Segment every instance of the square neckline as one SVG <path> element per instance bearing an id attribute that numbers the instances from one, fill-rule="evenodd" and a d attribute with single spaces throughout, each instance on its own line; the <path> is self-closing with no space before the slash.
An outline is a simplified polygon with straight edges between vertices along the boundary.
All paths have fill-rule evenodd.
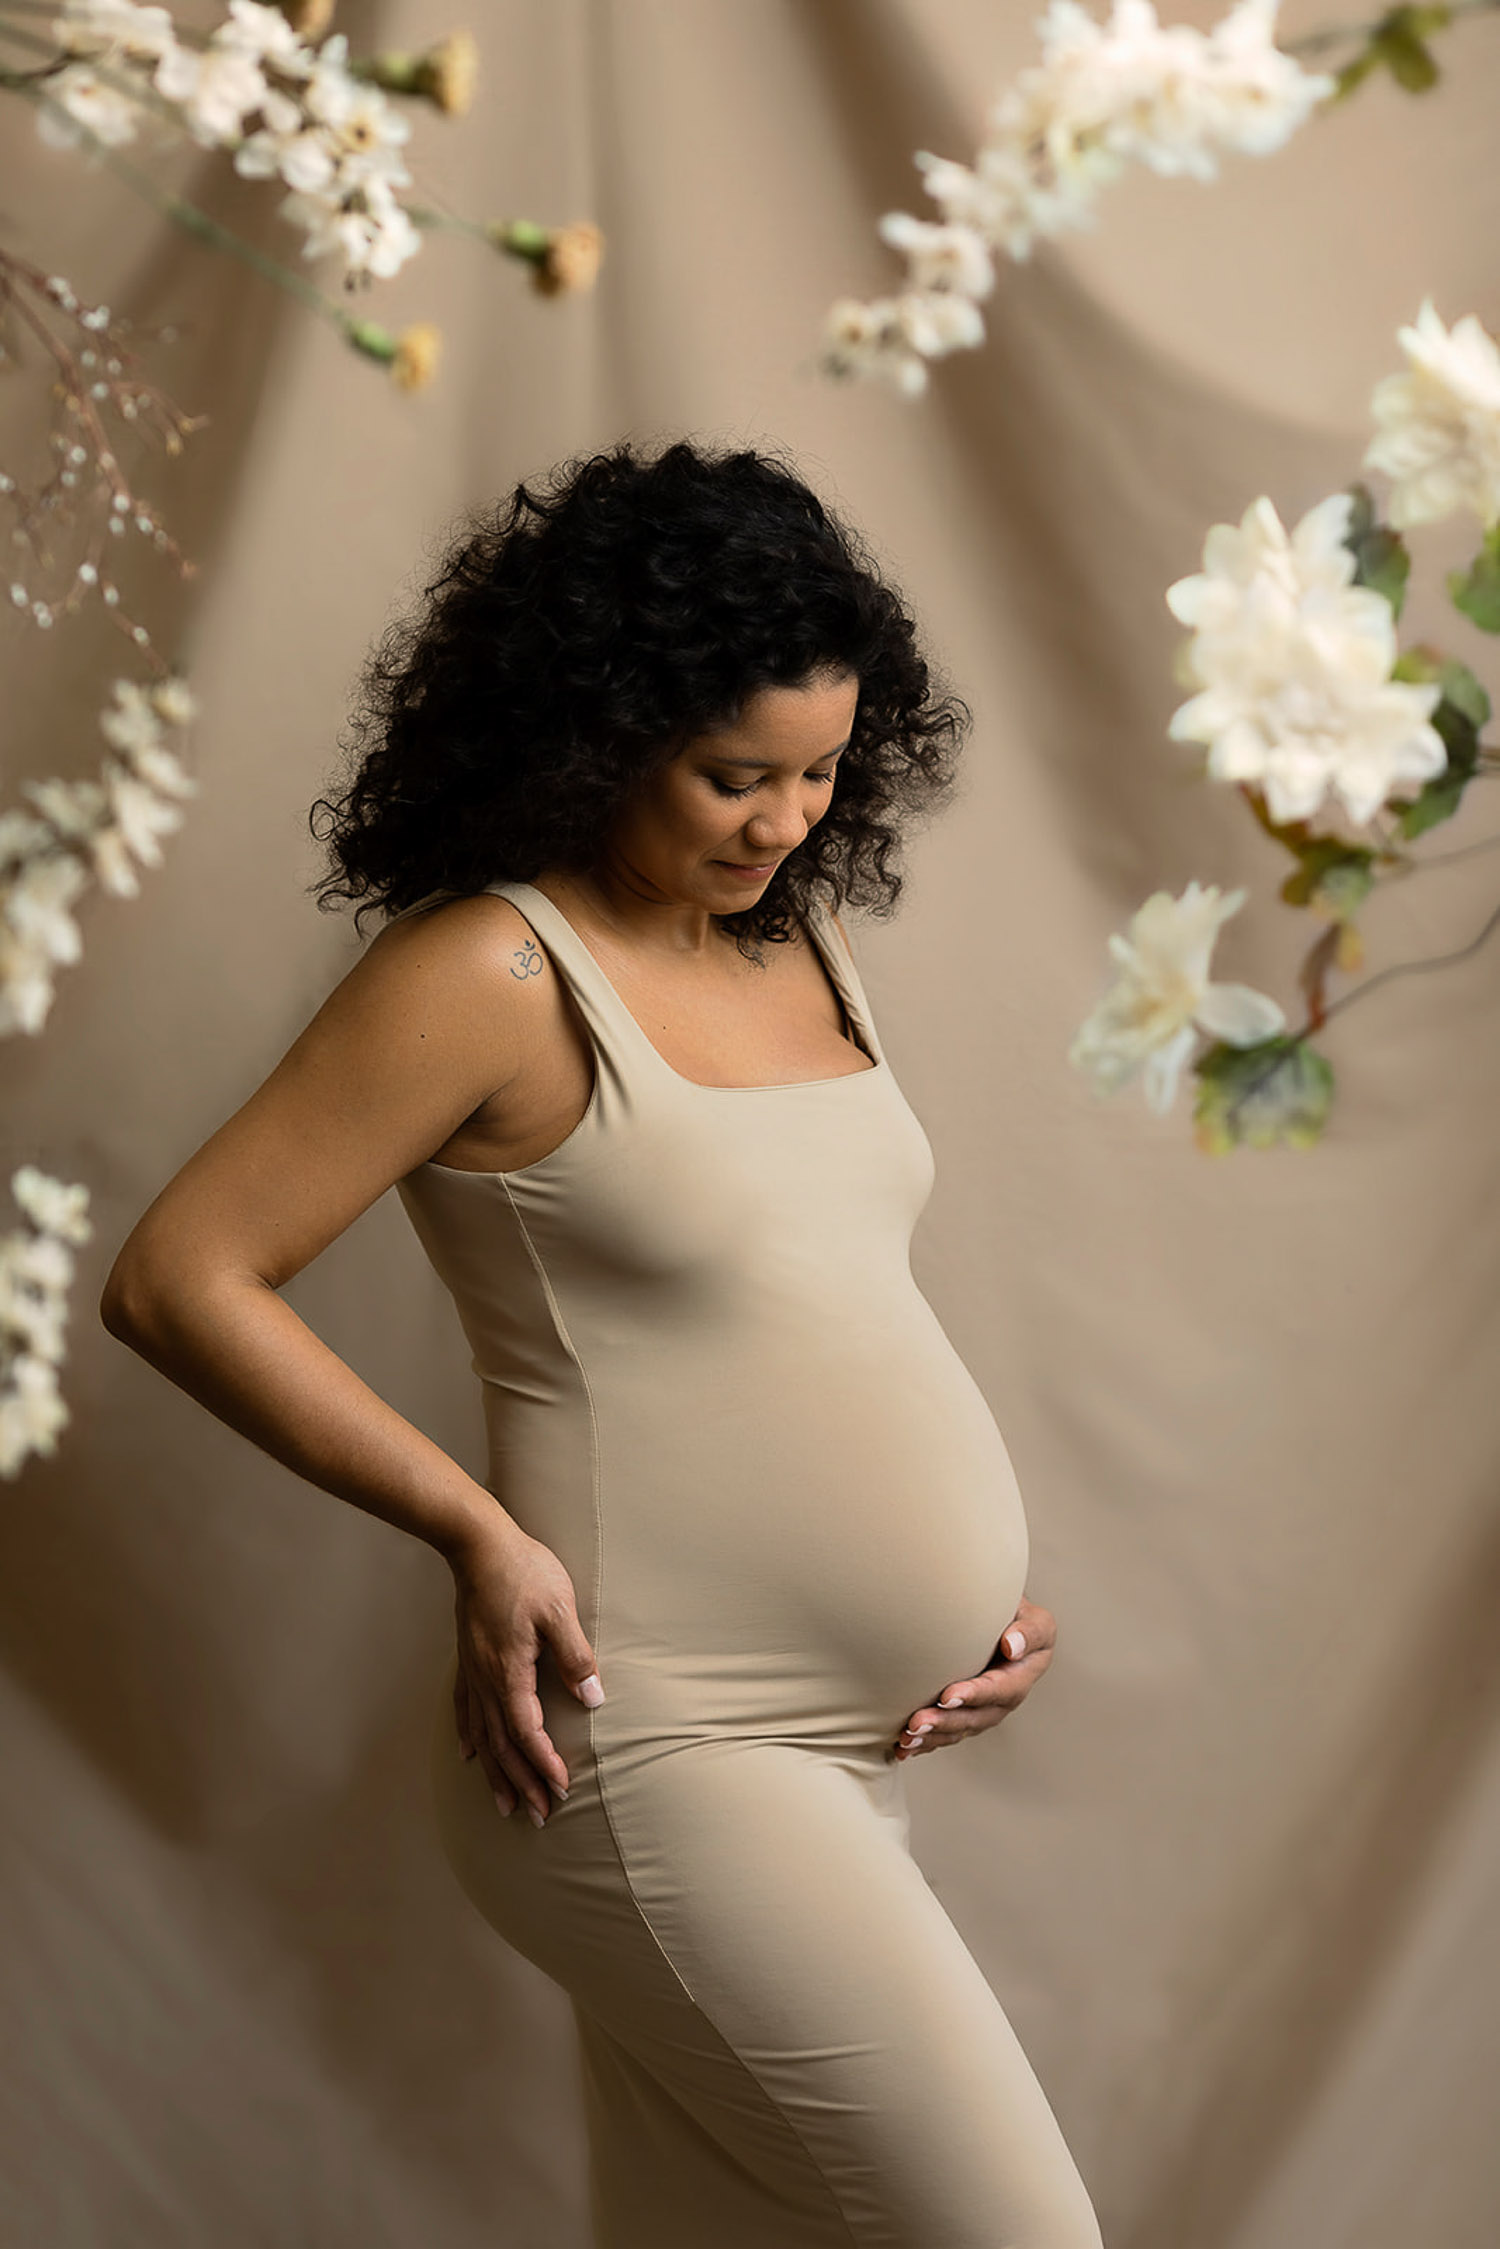
<path id="1" fill-rule="evenodd" d="M 741 1094 L 822 1089 L 846 1082 L 886 1077 L 888 1065 L 862 999 L 845 975 L 822 928 L 816 907 L 802 919 L 849 1022 L 857 1030 L 867 1059 L 865 1067 L 826 1078 L 721 1087 L 687 1078 L 666 1061 L 627 1006 L 590 948 L 560 907 L 532 884 L 513 879 L 501 889 L 489 884 L 484 888 L 499 896 L 510 890 L 524 890 L 541 899 L 585 957 L 624 1022 L 666 1076 L 689 1091 L 701 1094 Z M 434 1155 L 424 1159 L 413 1169 L 449 1178 L 510 1182 L 523 1180 L 573 1151 L 599 1113 L 603 1075 L 597 1039 L 591 1031 L 593 1082 L 583 1114 L 556 1147 L 525 1165 L 506 1169 L 482 1169 L 442 1163 Z M 545 944 L 547 932 L 537 931 Z"/>
<path id="2" fill-rule="evenodd" d="M 666 1060 L 627 1005 L 590 946 L 560 906 L 532 883 L 517 880 L 506 883 L 506 890 L 522 889 L 539 898 L 558 917 L 587 958 L 618 1010 L 662 1069 L 679 1084 L 695 1092 L 745 1094 L 829 1086 L 882 1073 L 886 1067 L 883 1054 L 879 1052 L 867 1016 L 852 989 L 847 986 L 814 909 L 801 917 L 801 926 L 808 935 L 849 1024 L 859 1035 L 848 1042 L 866 1057 L 864 1068 L 812 1080 L 774 1081 L 735 1085 L 721 1085 L 690 1079 Z"/>

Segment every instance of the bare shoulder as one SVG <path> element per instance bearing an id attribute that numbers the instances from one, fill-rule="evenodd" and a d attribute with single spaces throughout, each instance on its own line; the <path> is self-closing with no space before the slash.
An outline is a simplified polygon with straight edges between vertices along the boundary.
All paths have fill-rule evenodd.
<path id="1" fill-rule="evenodd" d="M 462 1006 L 472 1000 L 475 984 L 483 985 L 495 1004 L 504 1009 L 509 993 L 519 997 L 549 974 L 551 965 L 528 923 L 513 903 L 491 891 L 445 899 L 385 924 L 372 940 L 352 972 L 386 991 L 441 994 Z"/>
<path id="2" fill-rule="evenodd" d="M 553 1036 L 561 1005 L 557 972 L 532 960 L 541 950 L 517 909 L 494 893 L 454 898 L 386 924 L 370 941 L 264 1081 L 173 1178 L 138 1224 L 120 1256 L 145 1276 L 229 1265 L 280 1288 L 385 1191 L 435 1151 L 486 1099 L 506 1095 Z"/>

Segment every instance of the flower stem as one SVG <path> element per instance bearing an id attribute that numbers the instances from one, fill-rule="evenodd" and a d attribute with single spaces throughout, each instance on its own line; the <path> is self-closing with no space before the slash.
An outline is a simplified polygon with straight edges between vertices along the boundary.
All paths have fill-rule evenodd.
<path id="1" fill-rule="evenodd" d="M 1351 1004 L 1378 986 L 1403 975 L 1424 972 L 1456 963 L 1475 953 L 1500 925 L 1500 906 L 1498 904 L 1475 937 L 1466 945 L 1453 952 L 1421 961 L 1398 963 L 1380 971 L 1333 1002 L 1323 1011 L 1320 1022 L 1308 1021 L 1292 1038 L 1292 1043 L 1301 1043 L 1315 1030 L 1320 1030 L 1335 1013 Z"/>
<path id="2" fill-rule="evenodd" d="M 231 255 L 335 325 L 347 336 L 356 324 L 355 318 L 313 283 L 217 221 L 189 199 L 167 189 L 65 110 L 41 89 L 0 70 L 0 88 L 7 88 L 68 116 L 69 122 L 110 170 L 144 200 L 205 244 Z"/>
<path id="3" fill-rule="evenodd" d="M 1384 30 L 1391 16 L 1403 12 L 1398 8 L 1393 8 L 1380 18 L 1367 22 L 1330 26 L 1276 42 L 1279 52 L 1292 55 L 1314 54 L 1342 43 L 1355 40 L 1367 42 Z M 1493 11 L 1500 6 L 1500 0 L 1446 0 L 1446 17 L 1450 19 L 1467 14 Z"/>

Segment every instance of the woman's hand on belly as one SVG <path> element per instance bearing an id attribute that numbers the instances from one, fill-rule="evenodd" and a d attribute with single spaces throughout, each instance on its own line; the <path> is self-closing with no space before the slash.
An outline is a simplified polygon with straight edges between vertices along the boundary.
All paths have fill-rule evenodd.
<path id="1" fill-rule="evenodd" d="M 501 1812 L 508 1815 L 521 1800 L 535 1825 L 544 1826 L 551 1804 L 548 1790 L 565 1799 L 569 1780 L 567 1769 L 546 1731 L 537 1683 L 538 1662 L 544 1650 L 551 1652 L 559 1677 L 587 1708 L 597 1707 L 604 1699 L 593 1651 L 579 1621 L 573 1584 L 564 1565 L 550 1549 L 510 1525 L 471 1542 L 453 1558 L 458 1663 L 453 1698 L 459 1739 L 465 1757 L 479 1756 Z"/>
<path id="2" fill-rule="evenodd" d="M 932 1703 L 914 1711 L 894 1748 L 896 1761 L 970 1738 L 995 1726 L 1021 1703 L 1051 1662 L 1057 1630 L 1053 1613 L 1022 1596 L 1012 1623 L 1001 1634 L 992 1665 L 977 1676 L 949 1683 Z"/>

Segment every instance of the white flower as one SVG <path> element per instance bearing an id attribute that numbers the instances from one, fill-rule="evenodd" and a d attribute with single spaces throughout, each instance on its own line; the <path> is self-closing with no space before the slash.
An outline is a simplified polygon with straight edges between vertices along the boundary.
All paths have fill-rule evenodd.
<path id="1" fill-rule="evenodd" d="M 135 681 L 119 678 L 113 684 L 114 707 L 104 709 L 99 722 L 101 730 L 112 746 L 123 753 L 131 754 L 144 747 L 157 745 L 161 741 L 162 721 L 153 705 L 148 691 Z"/>
<path id="2" fill-rule="evenodd" d="M 22 1164 L 12 1175 L 10 1185 L 17 1203 L 40 1231 L 79 1245 L 91 1238 L 93 1228 L 85 1215 L 89 1200 L 88 1188 L 80 1183 L 66 1184 L 43 1172 L 36 1165 Z"/>
<path id="3" fill-rule="evenodd" d="M 995 277 L 992 259 L 983 237 L 969 225 L 933 225 L 896 211 L 882 218 L 877 229 L 886 243 L 907 255 L 912 288 L 918 292 L 950 290 L 975 300 L 991 292 Z"/>
<path id="4" fill-rule="evenodd" d="M 22 1031 L 34 1035 L 43 1027 L 54 996 L 53 960 L 41 946 L 21 939 L 0 919 L 0 1032 Z"/>
<path id="5" fill-rule="evenodd" d="M 1091 224 L 1097 192 L 1136 161 L 1157 171 L 1213 178 L 1223 151 L 1264 153 L 1279 146 L 1337 86 L 1332 76 L 1306 73 L 1273 43 L 1277 0 L 1240 0 L 1208 36 L 1188 26 L 1161 26 L 1151 0 L 1115 0 L 1108 22 L 1101 22 L 1076 0 L 1053 0 L 1038 24 L 1042 60 L 1021 73 L 990 109 L 987 134 L 972 168 L 921 150 L 914 158 L 947 225 L 926 230 L 903 213 L 888 214 L 879 224 L 885 239 L 917 260 L 912 279 L 919 293 L 946 288 L 974 297 L 986 294 L 994 276 L 980 252 L 997 248 L 1017 260 L 1028 258 L 1036 238 Z M 892 377 L 909 393 L 925 387 L 926 374 L 905 372 L 900 356 L 882 350 L 850 360 L 858 371 Z M 960 237 L 938 262 L 935 236 Z"/>
<path id="6" fill-rule="evenodd" d="M 1194 102 L 1203 131 L 1224 149 L 1251 155 L 1273 153 L 1338 89 L 1335 76 L 1308 72 L 1274 43 L 1279 0 L 1241 0 L 1207 37 L 1209 73 L 1195 85 Z"/>
<path id="7" fill-rule="evenodd" d="M 11 1352 L 18 1347 L 28 1355 L 56 1363 L 62 1359 L 66 1318 L 65 1288 L 71 1273 L 71 1258 L 61 1243 L 14 1233 L 0 1240 L 0 1334 Z M 36 1251 L 60 1252 L 68 1262 L 61 1290 L 42 1286 Z"/>
<path id="8" fill-rule="evenodd" d="M 59 1181 L 32 1164 L 22 1164 L 11 1176 L 14 1197 L 36 1230 L 30 1233 L 14 1231 L 0 1239 L 0 1475 L 13 1476 L 27 1455 L 55 1450 L 56 1435 L 70 1418 L 57 1387 L 56 1370 L 63 1360 L 68 1290 L 76 1270 L 72 1246 L 90 1239 L 93 1229 L 86 1215 L 88 1188 Z"/>
<path id="9" fill-rule="evenodd" d="M 31 857 L 43 845 L 50 849 L 52 833 L 50 825 L 19 809 L 10 809 L 0 814 L 0 868 Z"/>
<path id="10" fill-rule="evenodd" d="M 189 129 L 201 145 L 212 147 L 239 138 L 246 118 L 264 107 L 269 88 L 253 54 L 232 46 L 212 42 L 199 52 L 177 47 L 160 59 L 152 79 L 157 92 L 180 106 Z"/>
<path id="11" fill-rule="evenodd" d="M 163 744 L 145 745 L 133 753 L 130 760 L 132 769 L 138 777 L 163 796 L 185 798 L 197 792 L 199 785 L 195 778 L 187 774 L 176 754 Z"/>
<path id="12" fill-rule="evenodd" d="M 280 176 L 289 187 L 309 195 L 328 187 L 337 175 L 338 160 L 323 129 L 305 123 L 297 110 L 291 128 L 258 130 L 247 137 L 232 157 L 235 170 L 247 177 Z"/>
<path id="13" fill-rule="evenodd" d="M 348 183 L 378 177 L 392 184 L 408 184 L 410 177 L 396 151 L 408 140 L 412 127 L 380 89 L 354 79 L 343 64 L 348 44 L 341 34 L 326 41 L 301 97 L 309 118 L 326 129 Z"/>
<path id="14" fill-rule="evenodd" d="M 290 76 L 307 76 L 314 67 L 311 51 L 278 7 L 258 4 L 258 0 L 229 0 L 230 19 L 218 27 L 213 36 L 214 44 L 234 48 L 260 63 L 270 61 L 278 71 Z"/>
<path id="15" fill-rule="evenodd" d="M 909 344 L 926 359 L 962 348 L 972 348 L 983 341 L 984 331 L 981 315 L 972 300 L 949 290 L 907 292 L 896 300 L 898 321 Z"/>
<path id="16" fill-rule="evenodd" d="M 359 192 L 358 207 L 342 208 L 317 198 L 293 192 L 282 200 L 282 214 L 305 229 L 303 256 L 313 258 L 337 250 L 344 256 L 348 276 L 388 278 L 421 247 L 421 236 L 410 218 L 379 180 L 372 180 Z"/>
<path id="17" fill-rule="evenodd" d="M 834 374 L 885 379 L 906 395 L 917 394 L 927 386 L 929 372 L 921 355 L 912 346 L 898 298 L 886 298 L 868 302 L 846 297 L 832 305 L 825 324 L 824 365 Z"/>
<path id="18" fill-rule="evenodd" d="M 1187 650 L 1187 670 L 1202 690 L 1175 711 L 1168 727 L 1172 738 L 1207 743 L 1210 778 L 1262 784 L 1269 814 L 1277 822 L 1311 819 L 1332 797 L 1361 825 L 1392 797 L 1409 796 L 1447 765 L 1443 741 L 1428 721 L 1442 693 L 1439 685 L 1398 683 L 1390 678 L 1397 651 L 1391 606 L 1377 591 L 1352 585 L 1355 559 L 1344 542 L 1353 497 L 1341 492 L 1308 511 L 1289 538 L 1268 497 L 1252 502 L 1239 525 L 1215 524 L 1204 541 L 1204 572 L 1179 580 L 1165 593 L 1168 606 L 1195 634 Z"/>
<path id="19" fill-rule="evenodd" d="M 87 869 L 73 853 L 61 851 L 29 860 L 5 887 L 1 909 L 7 930 L 27 948 L 51 962 L 67 963 L 75 962 L 81 955 L 81 938 L 78 926 L 68 909 L 87 883 Z"/>
<path id="20" fill-rule="evenodd" d="M 1107 946 L 1119 965 L 1117 979 L 1078 1031 L 1067 1059 L 1087 1074 L 1100 1094 L 1112 1094 L 1141 1071 L 1147 1102 L 1156 1114 L 1166 1113 L 1174 1100 L 1180 1073 L 1198 1031 L 1235 1046 L 1249 1046 L 1285 1029 L 1285 1015 L 1275 1000 L 1244 985 L 1209 982 L 1211 956 L 1221 926 L 1246 900 L 1243 888 L 1222 897 L 1217 886 L 1192 882 L 1178 899 L 1158 891 L 1137 910 L 1126 934 L 1111 934 Z"/>
<path id="21" fill-rule="evenodd" d="M 1459 320 L 1449 332 L 1427 298 L 1415 323 L 1397 331 L 1412 371 L 1383 378 L 1372 393 L 1371 410 L 1380 430 L 1364 456 L 1365 464 L 1393 478 L 1387 518 L 1398 530 L 1442 518 L 1461 510 L 1473 510 L 1487 528 L 1500 519 L 1500 349 L 1472 313 Z"/>
<path id="22" fill-rule="evenodd" d="M 119 146 L 134 139 L 141 120 L 141 107 L 126 94 L 102 82 L 86 64 L 68 65 L 44 82 L 47 100 L 37 111 L 37 134 L 48 145 L 59 148 L 87 146 L 83 133 L 75 129 L 75 122 L 108 146 Z"/>
<path id="23" fill-rule="evenodd" d="M 58 1389 L 55 1370 L 48 1360 L 23 1352 L 5 1370 L 4 1388 L 0 1390 L 0 1476 L 13 1477 L 28 1454 L 54 1453 L 58 1434 L 71 1417 Z"/>
<path id="24" fill-rule="evenodd" d="M 1032 231 L 1028 216 L 1029 185 L 1025 162 L 1007 151 L 986 147 L 979 152 L 977 170 L 921 150 L 913 159 L 923 174 L 926 191 L 938 203 L 949 226 L 970 228 L 984 240 L 1006 250 L 1014 258 L 1028 255 Z"/>
<path id="25" fill-rule="evenodd" d="M 105 55 L 127 61 L 158 60 L 177 45 L 172 17 L 164 6 L 134 4 L 134 0 L 64 0 L 64 6 L 50 25 L 55 38 L 66 53 L 97 58 Z"/>
<path id="26" fill-rule="evenodd" d="M 157 837 L 180 828 L 184 816 L 181 809 L 128 771 L 115 767 L 106 769 L 104 785 L 108 797 L 114 830 L 124 845 L 144 864 L 155 866 L 163 861 Z M 136 895 L 139 886 L 132 878 L 127 894 Z M 106 878 L 102 864 L 99 871 L 108 888 L 117 886 Z"/>
<path id="27" fill-rule="evenodd" d="M 187 725 L 197 714 L 197 701 L 185 680 L 177 676 L 171 676 L 157 682 L 149 692 L 154 705 L 166 723 L 175 727 Z"/>
<path id="28" fill-rule="evenodd" d="M 22 789 L 60 836 L 72 843 L 88 839 L 105 816 L 106 802 L 101 784 L 93 780 L 71 782 L 50 778 L 42 781 L 27 780 L 21 783 Z"/>

